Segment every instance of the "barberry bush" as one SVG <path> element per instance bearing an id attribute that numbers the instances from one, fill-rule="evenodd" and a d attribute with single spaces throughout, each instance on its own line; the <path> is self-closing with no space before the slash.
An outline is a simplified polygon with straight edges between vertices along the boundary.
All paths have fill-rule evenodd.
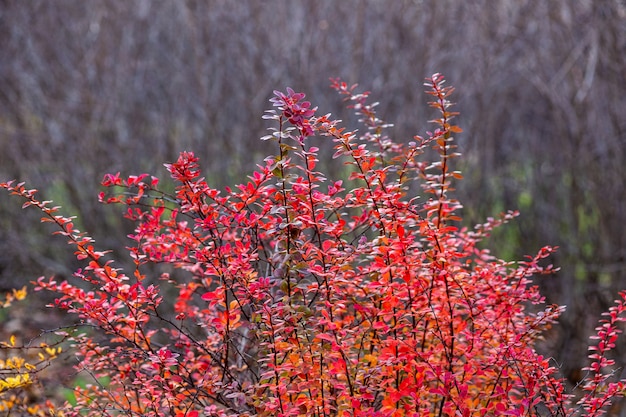
<path id="1" fill-rule="evenodd" d="M 532 278 L 555 271 L 548 261 L 555 248 L 547 246 L 519 263 L 496 259 L 481 243 L 493 230 L 518 214 L 510 211 L 469 229 L 462 224 L 460 203 L 452 197 L 453 183 L 463 178 L 453 167 L 457 154 L 453 136 L 462 130 L 452 123 L 451 92 L 438 73 L 425 82 L 435 114 L 432 131 L 407 143 L 392 140 L 387 134 L 389 126 L 379 119 L 368 94 L 335 79 L 331 85 L 359 115 L 364 131 L 349 131 L 329 115 L 321 115 L 299 92 L 276 92 L 264 117 L 273 125 L 263 139 L 276 143 L 276 154 L 265 159 L 243 184 L 221 190 L 211 187 L 201 173 L 198 159 L 190 152 L 182 152 L 176 162 L 166 165 L 176 186 L 169 194 L 154 176 L 109 174 L 102 181 L 109 191 L 100 193 L 102 203 L 125 205 L 125 216 L 136 223 L 129 250 L 135 268 L 127 273 L 115 267 L 108 252 L 97 250 L 93 240 L 24 185 L 8 182 L 0 185 L 42 211 L 44 221 L 56 223 L 85 265 L 69 282 L 40 277 L 35 288 L 59 293 L 54 306 L 77 316 L 89 330 L 59 332 L 72 341 L 79 363 L 77 370 L 93 378 L 90 385 L 74 388 L 75 402 L 64 405 L 67 416 L 349 416 L 600 415 L 624 389 L 624 381 L 613 380 L 615 362 L 608 356 L 616 340 L 626 307 L 625 292 L 599 325 L 587 377 L 575 393 L 567 392 L 554 361 L 539 354 L 534 347 L 542 332 L 556 321 L 563 307 L 546 305 Z M 332 140 L 335 151 L 331 163 L 344 164 L 344 178 L 328 178 L 320 168 L 317 143 Z M 153 264 L 168 264 L 176 270 L 157 279 L 145 275 Z"/>

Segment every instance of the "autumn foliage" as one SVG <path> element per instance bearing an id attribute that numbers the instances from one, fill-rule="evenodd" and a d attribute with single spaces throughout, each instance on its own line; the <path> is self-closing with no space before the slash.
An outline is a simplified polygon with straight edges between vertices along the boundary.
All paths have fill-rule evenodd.
<path id="1" fill-rule="evenodd" d="M 479 245 L 494 229 L 517 215 L 511 211 L 472 228 L 462 227 L 461 204 L 452 197 L 453 183 L 463 177 L 452 168 L 456 157 L 453 134 L 458 133 L 443 76 L 435 74 L 426 83 L 435 115 L 433 131 L 404 144 L 391 139 L 367 95 L 336 79 L 331 85 L 360 116 L 364 132 L 348 131 L 329 115 L 321 115 L 299 92 L 275 92 L 272 109 L 263 116 L 273 124 L 264 140 L 275 141 L 277 154 L 266 158 L 244 183 L 221 191 L 211 187 L 201 173 L 198 158 L 184 151 L 176 162 L 166 165 L 175 183 L 175 193 L 166 193 L 157 179 L 146 174 L 131 176 L 105 175 L 101 202 L 126 205 L 125 216 L 137 224 L 129 251 L 136 268 L 128 273 L 116 268 L 106 251 L 97 250 L 92 239 L 22 184 L 2 183 L 3 187 L 40 209 L 70 242 L 85 265 L 70 281 L 40 278 L 35 289 L 59 293 L 55 306 L 79 317 L 90 330 L 58 332 L 72 342 L 79 361 L 78 369 L 93 378 L 90 385 L 75 388 L 76 403 L 64 405 L 68 416 L 350 416 L 599 415 L 624 389 L 624 381 L 612 380 L 613 361 L 608 356 L 624 319 L 626 292 L 601 323 L 591 352 L 587 378 L 574 393 L 568 392 L 558 373 L 558 362 L 538 354 L 534 345 L 545 329 L 555 322 L 563 308 L 545 305 L 532 278 L 554 271 L 548 260 L 554 248 L 546 246 L 520 263 L 497 259 Z M 333 141 L 335 150 L 332 163 L 346 164 L 344 178 L 327 178 L 318 166 L 318 142 Z M 145 274 L 148 264 L 168 264 L 177 270 L 156 280 Z"/>
<path id="2" fill-rule="evenodd" d="M 15 335 L 11 335 L 8 341 L 0 341 L 0 412 L 6 416 L 16 415 L 25 416 L 37 416 L 42 417 L 51 415 L 60 416 L 64 415 L 61 411 L 57 412 L 54 404 L 51 400 L 34 395 L 29 391 L 40 384 L 38 376 L 50 365 L 50 361 L 56 358 L 61 353 L 60 340 L 51 343 L 45 342 L 35 343 L 20 341 Z M 14 302 L 23 301 L 27 294 L 26 287 L 20 289 L 16 289 L 4 295 L 0 301 L 0 309 L 9 308 Z"/>

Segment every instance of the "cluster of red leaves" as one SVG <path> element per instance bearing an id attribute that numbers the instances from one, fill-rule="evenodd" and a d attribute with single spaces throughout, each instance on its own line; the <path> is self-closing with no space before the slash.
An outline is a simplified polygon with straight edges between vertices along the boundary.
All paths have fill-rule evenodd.
<path id="1" fill-rule="evenodd" d="M 37 288 L 61 293 L 55 305 L 77 315 L 96 331 L 65 335 L 74 341 L 81 368 L 94 377 L 94 384 L 76 389 L 77 405 L 68 408 L 68 415 L 113 416 L 373 416 L 573 415 L 583 411 L 596 416 L 624 389 L 624 382 L 610 382 L 608 351 L 613 347 L 624 308 L 624 300 L 611 310 L 599 330 L 585 395 L 575 407 L 550 361 L 533 350 L 536 339 L 562 312 L 559 306 L 545 306 L 530 277 L 553 272 L 552 266 L 542 266 L 554 249 L 546 246 L 524 262 L 510 263 L 495 258 L 477 244 L 495 228 L 518 214 L 510 212 L 472 229 L 459 227 L 459 202 L 449 197 L 453 181 L 462 177 L 449 166 L 456 156 L 453 135 L 461 130 L 452 123 L 449 98 L 452 90 L 437 73 L 425 83 L 437 113 L 436 130 L 405 145 L 391 140 L 366 93 L 354 93 L 355 87 L 336 80 L 331 84 L 360 116 L 366 132 L 347 131 L 328 115 L 319 116 L 300 92 L 275 93 L 272 109 L 263 116 L 276 124 L 263 139 L 276 141 L 279 154 L 267 158 L 244 184 L 221 192 L 206 183 L 194 154 L 184 151 L 176 162 L 166 165 L 177 185 L 173 195 L 162 191 L 155 177 L 107 175 L 102 183 L 112 191 L 99 197 L 104 202 L 128 205 L 126 216 L 137 224 L 130 253 L 137 267 L 131 277 L 114 267 L 86 235 L 20 184 L 5 183 L 1 186 L 23 197 L 59 226 L 86 264 L 71 283 L 39 278 Z M 316 136 L 335 142 L 335 158 L 348 166 L 344 180 L 329 180 L 317 168 L 319 149 L 312 145 Z M 187 272 L 187 279 L 162 276 L 161 282 L 148 285 L 143 271 L 149 263 L 166 263 Z M 177 292 L 176 300 L 167 300 L 173 286 Z M 423 190 L 416 194 L 409 186 L 418 183 Z"/>

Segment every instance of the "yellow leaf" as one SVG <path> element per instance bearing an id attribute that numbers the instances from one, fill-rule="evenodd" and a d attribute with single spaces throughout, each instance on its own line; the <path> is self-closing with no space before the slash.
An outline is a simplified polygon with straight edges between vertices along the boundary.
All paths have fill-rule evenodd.
<path id="1" fill-rule="evenodd" d="M 55 357 L 59 352 L 60 354 L 61 348 L 59 347 L 60 348 L 56 348 L 46 347 L 45 350 L 47 354 L 51 357 Z"/>
<path id="2" fill-rule="evenodd" d="M 25 286 L 21 289 L 19 290 L 13 289 L 13 294 L 16 300 L 22 300 L 26 297 L 27 293 L 27 287 Z"/>
<path id="3" fill-rule="evenodd" d="M 8 359 L 7 359 L 6 363 L 7 367 L 14 369 L 19 369 L 23 367 L 25 362 L 24 358 L 19 357 L 15 356 Z"/>
<path id="4" fill-rule="evenodd" d="M 2 381 L 0 381 L 0 389 L 12 389 L 21 387 L 29 385 L 31 383 L 30 379 L 30 375 L 26 373 L 27 374 L 19 374 L 13 377 L 9 377 Z"/>
<path id="5" fill-rule="evenodd" d="M 363 356 L 363 359 L 368 362 L 370 366 L 375 366 L 377 363 L 377 357 L 373 355 L 369 354 L 367 354 Z"/>

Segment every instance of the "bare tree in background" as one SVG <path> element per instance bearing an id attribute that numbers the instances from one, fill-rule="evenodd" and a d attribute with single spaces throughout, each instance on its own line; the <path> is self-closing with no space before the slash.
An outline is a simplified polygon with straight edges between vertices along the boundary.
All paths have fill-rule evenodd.
<path id="1" fill-rule="evenodd" d="M 545 345 L 574 384 L 585 362 L 584 339 L 617 290 L 626 288 L 626 167 L 626 4 L 623 0 L 581 1 L 554 0 L 398 1 L 167 1 L 5 1 L 0 8 L 0 178 L 25 180 L 80 217 L 81 227 L 91 232 L 102 246 L 124 251 L 119 237 L 130 231 L 115 212 L 96 203 L 97 182 L 105 172 L 164 172 L 161 163 L 174 160 L 180 150 L 195 150 L 211 173 L 210 182 L 221 185 L 242 179 L 268 152 L 260 138 L 266 126 L 261 118 L 272 90 L 289 86 L 306 93 L 325 111 L 331 111 L 349 122 L 352 118 L 328 89 L 328 77 L 339 77 L 372 89 L 396 136 L 408 140 L 428 127 L 413 125 L 429 111 L 423 105 L 421 79 L 434 72 L 443 72 L 458 91 L 459 124 L 466 128 L 461 140 L 466 179 L 459 187 L 467 220 L 477 222 L 504 209 L 521 209 L 522 217 L 496 238 L 505 255 L 517 259 L 547 243 L 562 247 L 554 262 L 563 268 L 560 275 L 540 281 L 550 302 L 569 305 L 561 327 Z M 48 230 L 36 228 L 36 219 L 0 199 L 0 285 L 11 288 L 40 274 L 69 274 L 76 266 L 62 244 L 49 244 Z M 330 144 L 319 144 L 330 155 Z"/>

